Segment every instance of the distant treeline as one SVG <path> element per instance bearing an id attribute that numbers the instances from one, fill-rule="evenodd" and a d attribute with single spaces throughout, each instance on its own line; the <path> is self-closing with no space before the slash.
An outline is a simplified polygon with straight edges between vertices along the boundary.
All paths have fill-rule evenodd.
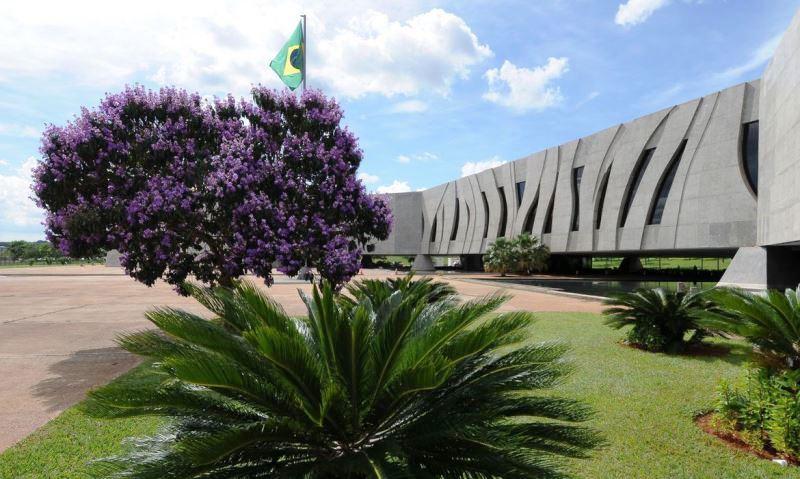
<path id="1" fill-rule="evenodd" d="M 68 264 L 76 262 L 93 262 L 101 260 L 104 255 L 99 256 L 95 258 L 85 258 L 75 259 L 66 257 L 56 248 L 46 241 L 40 241 L 32 242 L 19 240 L 21 241 L 0 242 L 0 264 Z"/>

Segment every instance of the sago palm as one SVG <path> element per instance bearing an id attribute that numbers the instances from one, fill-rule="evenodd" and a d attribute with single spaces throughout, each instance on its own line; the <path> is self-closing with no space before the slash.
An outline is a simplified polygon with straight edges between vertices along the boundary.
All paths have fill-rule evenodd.
<path id="1" fill-rule="evenodd" d="M 699 321 L 706 327 L 743 337 L 754 346 L 753 353 L 756 361 L 765 366 L 778 369 L 800 369 L 800 299 L 797 291 L 789 289 L 782 293 L 778 290 L 770 290 L 765 294 L 756 294 L 733 288 L 717 288 L 707 293 L 707 297 L 718 307 L 698 312 Z"/>
<path id="2" fill-rule="evenodd" d="M 348 284 L 345 288 L 348 295 L 338 295 L 339 303 L 344 306 L 355 307 L 361 300 L 368 299 L 373 305 L 382 303 L 391 295 L 399 290 L 408 301 L 422 300 L 429 303 L 433 303 L 450 298 L 456 295 L 456 289 L 446 283 L 432 280 L 432 278 L 415 279 L 412 273 L 397 278 L 388 278 L 384 280 L 368 279 Z"/>
<path id="3" fill-rule="evenodd" d="M 570 369 L 562 359 L 566 348 L 559 343 L 518 344 L 527 337 L 532 320 L 528 313 L 518 312 L 488 316 L 507 299 L 497 296 L 460 304 L 453 298 L 451 289 L 434 283 L 409 281 L 366 283 L 350 287 L 350 300 L 325 285 L 306 298 L 308 317 L 292 318 L 251 283 L 241 283 L 231 290 L 190 287 L 191 293 L 216 316 L 211 321 L 180 310 L 160 309 L 146 315 L 160 330 L 143 331 L 121 337 L 120 344 L 128 350 L 152 359 L 145 380 L 116 382 L 91 392 L 86 410 L 101 417 L 160 415 L 168 417 L 166 429 L 151 437 L 139 440 L 128 454 L 103 460 L 95 466 L 97 476 L 125 478 L 395 478 L 505 478 L 564 477 L 561 456 L 582 457 L 599 442 L 596 433 L 577 423 L 589 418 L 590 412 L 582 403 L 535 392 L 556 384 Z"/>
<path id="4" fill-rule="evenodd" d="M 686 333 L 693 332 L 689 342 L 701 341 L 706 332 L 696 324 L 694 313 L 708 306 L 701 293 L 670 292 L 660 288 L 649 289 L 641 288 L 631 292 L 615 294 L 602 302 L 608 307 L 602 311 L 606 317 L 605 323 L 613 328 L 620 329 L 627 326 L 631 326 L 628 336 L 629 342 L 651 351 L 679 352 L 684 349 L 687 343 Z"/>

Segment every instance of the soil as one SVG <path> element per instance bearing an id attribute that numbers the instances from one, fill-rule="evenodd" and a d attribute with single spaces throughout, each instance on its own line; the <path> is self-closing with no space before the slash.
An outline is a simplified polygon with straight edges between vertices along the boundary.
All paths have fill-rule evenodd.
<path id="1" fill-rule="evenodd" d="M 714 427 L 713 420 L 714 412 L 700 415 L 695 418 L 695 422 L 703 431 L 716 437 L 724 442 L 726 446 L 732 449 L 745 452 L 767 460 L 782 459 L 786 460 L 791 465 L 796 466 L 800 465 L 800 459 L 794 456 L 776 452 L 771 449 L 758 449 L 745 442 L 736 431 L 720 430 Z"/>

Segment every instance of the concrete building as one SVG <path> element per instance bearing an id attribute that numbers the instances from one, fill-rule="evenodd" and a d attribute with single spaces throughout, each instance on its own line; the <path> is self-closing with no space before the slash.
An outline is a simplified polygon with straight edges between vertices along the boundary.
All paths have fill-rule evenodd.
<path id="1" fill-rule="evenodd" d="M 743 83 L 533 154 L 510 163 L 419 192 L 389 195 L 396 223 L 389 239 L 366 247 L 367 255 L 414 255 L 417 269 L 430 269 L 432 255 L 460 256 L 467 265 L 479 264 L 481 255 L 496 238 L 529 232 L 541 238 L 557 258 L 570 259 L 600 255 L 734 256 L 722 282 L 757 287 L 796 286 L 800 278 L 800 61 L 800 14 L 796 15 L 760 80 Z"/>

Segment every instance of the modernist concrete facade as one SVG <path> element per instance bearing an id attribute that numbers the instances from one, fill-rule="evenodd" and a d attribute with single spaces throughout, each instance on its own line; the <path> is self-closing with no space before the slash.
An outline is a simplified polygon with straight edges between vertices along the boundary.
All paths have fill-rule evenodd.
<path id="1" fill-rule="evenodd" d="M 800 244 L 800 14 L 795 17 L 761 79 L 744 83 L 665 109 L 506 164 L 422 191 L 389 195 L 396 223 L 389 239 L 367 247 L 367 254 L 382 255 L 394 254 L 417 255 L 417 267 L 430 266 L 430 255 L 479 257 L 498 236 L 512 237 L 527 231 L 541 238 L 554 255 L 736 255 L 723 281 L 757 287 L 796 285 L 800 274 L 795 246 Z"/>

